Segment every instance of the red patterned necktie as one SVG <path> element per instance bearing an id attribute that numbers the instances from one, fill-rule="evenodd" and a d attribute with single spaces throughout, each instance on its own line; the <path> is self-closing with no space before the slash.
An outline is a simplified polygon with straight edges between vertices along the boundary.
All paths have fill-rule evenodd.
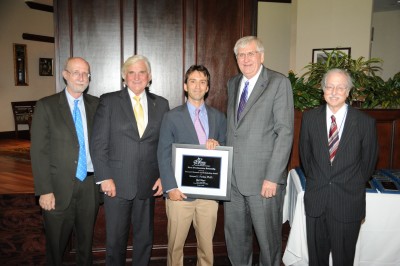
<path id="1" fill-rule="evenodd" d="M 339 142 L 339 134 L 336 122 L 335 116 L 333 114 L 331 117 L 331 126 L 329 132 L 329 137 L 328 142 L 329 146 L 330 160 L 331 164 L 334 159 L 338 148 Z"/>

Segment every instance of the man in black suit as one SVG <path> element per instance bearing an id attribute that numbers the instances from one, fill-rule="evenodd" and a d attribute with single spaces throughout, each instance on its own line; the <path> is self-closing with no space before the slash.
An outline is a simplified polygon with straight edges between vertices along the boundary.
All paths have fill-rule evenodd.
<path id="1" fill-rule="evenodd" d="M 132 266 L 148 265 L 150 259 L 153 239 L 154 197 L 162 194 L 162 188 L 159 176 L 157 157 L 157 148 L 161 123 L 163 116 L 169 109 L 168 100 L 149 92 L 148 87 L 151 82 L 151 70 L 150 63 L 146 57 L 140 55 L 136 55 L 127 59 L 122 67 L 122 76 L 125 88 L 122 90 L 102 95 L 94 120 L 91 148 L 97 181 L 101 182 L 101 188 L 106 195 L 104 201 L 106 224 L 107 254 L 106 265 L 126 265 L 126 250 L 130 224 L 133 224 L 133 253 Z"/>
<path id="2" fill-rule="evenodd" d="M 93 167 L 89 151 L 90 135 L 94 116 L 98 103 L 98 98 L 84 93 L 90 82 L 90 66 L 83 58 L 75 57 L 67 60 L 62 73 L 67 85 L 66 89 L 56 94 L 39 100 L 36 105 L 31 128 L 31 158 L 35 189 L 35 194 L 39 196 L 39 203 L 43 211 L 46 240 L 46 265 L 62 265 L 62 259 L 73 228 L 75 228 L 77 244 L 77 265 L 92 265 L 92 247 L 93 231 L 98 209 L 98 201 L 99 195 L 93 174 Z M 78 133 L 74 122 L 79 114 L 84 135 Z M 75 108 L 80 110 L 75 112 Z"/>
<path id="3" fill-rule="evenodd" d="M 302 122 L 300 138 L 300 155 L 302 164 L 307 180 L 304 200 L 306 216 L 307 237 L 309 257 L 309 265 L 329 265 L 329 255 L 332 251 L 333 264 L 339 266 L 353 265 L 355 249 L 362 220 L 365 216 L 365 184 L 374 171 L 377 159 L 378 149 L 375 120 L 364 113 L 346 104 L 346 100 L 353 85 L 350 75 L 344 70 L 338 69 L 332 69 L 325 74 L 321 84 L 324 94 L 324 98 L 327 104 L 304 113 Z"/>

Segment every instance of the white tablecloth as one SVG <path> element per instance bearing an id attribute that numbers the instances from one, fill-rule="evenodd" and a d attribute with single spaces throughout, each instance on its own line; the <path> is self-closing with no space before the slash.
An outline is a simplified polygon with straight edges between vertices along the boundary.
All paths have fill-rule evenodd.
<path id="1" fill-rule="evenodd" d="M 365 221 L 361 226 L 359 238 L 357 244 L 354 265 L 365 266 L 379 266 L 400 265 L 400 195 L 393 194 L 367 193 L 366 200 L 366 216 Z M 283 216 L 284 222 L 288 220 L 291 226 L 290 233 L 283 259 L 284 265 L 308 265 L 308 256 L 304 204 L 303 200 L 304 192 L 301 187 L 300 180 L 294 169 L 289 172 L 287 190 L 285 199 Z"/>

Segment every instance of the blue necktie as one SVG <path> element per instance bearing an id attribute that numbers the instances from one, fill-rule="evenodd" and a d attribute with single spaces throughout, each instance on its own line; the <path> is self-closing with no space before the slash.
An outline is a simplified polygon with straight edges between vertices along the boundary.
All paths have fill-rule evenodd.
<path id="1" fill-rule="evenodd" d="M 83 126 L 81 114 L 78 106 L 79 100 L 74 100 L 74 105 L 73 116 L 76 132 L 78 137 L 79 145 L 79 155 L 78 164 L 77 168 L 76 175 L 77 178 L 82 181 L 86 178 L 87 174 L 87 166 L 86 157 L 85 140 Z"/>
<path id="2" fill-rule="evenodd" d="M 239 104 L 237 114 L 237 122 L 239 119 L 241 114 L 245 107 L 247 102 L 247 98 L 248 90 L 249 81 L 246 81 L 245 84 L 245 86 L 243 90 L 241 95 Z"/>

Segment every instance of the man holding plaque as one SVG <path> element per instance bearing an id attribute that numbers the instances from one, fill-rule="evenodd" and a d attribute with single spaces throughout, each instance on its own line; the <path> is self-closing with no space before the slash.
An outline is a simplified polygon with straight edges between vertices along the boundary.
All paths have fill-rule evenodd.
<path id="1" fill-rule="evenodd" d="M 293 141 L 293 96 L 290 82 L 284 75 L 263 67 L 264 55 L 264 48 L 260 40 L 253 36 L 247 36 L 238 40 L 234 48 L 237 61 L 241 73 L 228 80 L 227 135 L 227 146 L 232 146 L 234 151 L 233 158 L 231 201 L 224 203 L 225 219 L 225 233 L 228 255 L 232 265 L 252 265 L 253 242 L 252 235 L 254 229 L 260 248 L 259 265 L 279 266 L 281 262 L 281 249 L 282 213 L 287 175 L 286 169 Z"/>
<path id="2" fill-rule="evenodd" d="M 188 101 L 165 114 L 161 125 L 158 149 L 158 160 L 162 184 L 166 197 L 166 211 L 168 219 L 168 248 L 167 265 L 183 265 L 183 249 L 192 221 L 195 230 L 198 244 L 197 253 L 198 265 L 213 265 L 213 249 L 212 240 L 216 226 L 218 206 L 218 202 L 214 200 L 198 199 L 190 199 L 179 190 L 172 165 L 172 143 L 187 144 L 202 144 L 208 149 L 215 149 L 216 146 L 225 144 L 226 126 L 226 119 L 223 113 L 205 104 L 205 97 L 209 90 L 210 84 L 210 75 L 207 69 L 201 65 L 193 65 L 186 72 L 184 84 L 184 90 Z"/>

